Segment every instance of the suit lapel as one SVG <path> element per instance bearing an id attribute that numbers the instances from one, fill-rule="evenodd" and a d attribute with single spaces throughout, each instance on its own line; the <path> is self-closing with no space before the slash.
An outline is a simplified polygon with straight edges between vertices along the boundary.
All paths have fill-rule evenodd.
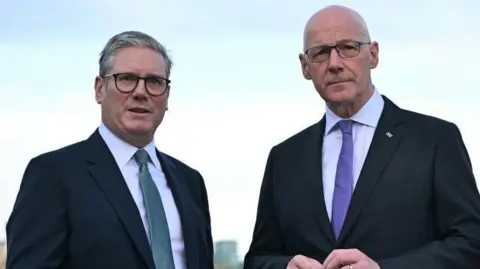
<path id="1" fill-rule="evenodd" d="M 351 200 L 349 209 L 340 235 L 337 244 L 341 244 L 351 230 L 374 189 L 384 170 L 388 164 L 402 139 L 401 127 L 399 128 L 403 122 L 401 111 L 396 105 L 387 98 L 383 97 L 385 101 L 384 108 L 369 149 Z"/>
<path id="2" fill-rule="evenodd" d="M 137 207 L 122 175 L 111 153 L 97 130 L 87 141 L 88 148 L 87 154 L 89 170 L 91 174 L 119 217 L 132 241 L 148 268 L 154 269 L 155 268 L 150 248 L 141 218 Z"/>
<path id="3" fill-rule="evenodd" d="M 197 229 L 196 229 L 198 220 L 195 218 L 194 205 L 187 187 L 185 184 L 186 180 L 169 159 L 169 157 L 162 153 L 157 151 L 157 155 L 161 163 L 165 175 L 179 213 L 181 221 L 185 249 L 185 253 L 188 269 L 192 269 L 199 268 L 198 243 Z"/>
<path id="4" fill-rule="evenodd" d="M 304 196 L 307 197 L 315 197 L 314 214 L 325 237 L 333 245 L 335 241 L 334 239 L 333 232 L 329 219 L 324 198 L 322 168 L 322 155 L 323 141 L 325 129 L 325 124 L 326 120 L 324 116 L 319 123 L 316 124 L 311 130 L 309 140 L 307 140 L 304 146 L 305 153 L 303 163 L 304 165 L 303 170 L 304 176 L 308 184 L 305 189 L 306 192 L 311 194 Z"/>

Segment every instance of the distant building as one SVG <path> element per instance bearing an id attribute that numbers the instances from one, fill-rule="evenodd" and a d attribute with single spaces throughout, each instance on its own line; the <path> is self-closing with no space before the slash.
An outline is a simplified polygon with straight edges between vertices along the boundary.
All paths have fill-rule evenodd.
<path id="1" fill-rule="evenodd" d="M 215 242 L 215 250 L 214 261 L 216 269 L 241 269 L 241 264 L 239 260 L 238 254 L 237 243 L 235 240 L 224 240 Z"/>
<path id="2" fill-rule="evenodd" d="M 6 243 L 2 241 L 0 241 L 0 269 L 4 269 L 6 266 Z"/>

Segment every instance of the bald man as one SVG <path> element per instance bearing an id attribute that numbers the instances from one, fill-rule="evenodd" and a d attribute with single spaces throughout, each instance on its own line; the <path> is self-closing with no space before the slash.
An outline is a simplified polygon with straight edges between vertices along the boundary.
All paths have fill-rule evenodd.
<path id="1" fill-rule="evenodd" d="M 371 40 L 364 20 L 357 12 L 342 6 L 330 6 L 312 15 L 305 28 L 304 52 L 299 55 L 303 76 L 310 81 L 326 104 L 326 112 L 321 120 L 272 148 L 268 158 L 261 188 L 252 242 L 244 262 L 244 269 L 467 269 L 480 268 L 480 197 L 475 181 L 470 160 L 459 130 L 454 123 L 402 109 L 380 93 L 372 83 L 371 70 L 377 67 L 379 60 L 379 44 Z"/>

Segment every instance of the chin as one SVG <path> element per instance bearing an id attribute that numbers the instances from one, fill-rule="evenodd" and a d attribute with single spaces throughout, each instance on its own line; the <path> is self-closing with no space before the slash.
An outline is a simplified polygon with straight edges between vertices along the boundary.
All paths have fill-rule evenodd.
<path id="1" fill-rule="evenodd" d="M 330 103 L 346 103 L 350 102 L 355 99 L 355 95 L 341 92 L 337 92 L 335 93 L 328 93 L 325 95 L 324 96 L 324 100 Z"/>
<path id="2" fill-rule="evenodd" d="M 324 100 L 328 102 L 339 103 L 348 102 L 354 99 L 355 97 L 355 90 L 342 83 L 342 84 L 328 86 L 324 89 L 323 96 L 322 96 Z"/>
<path id="3" fill-rule="evenodd" d="M 153 126 L 151 123 L 128 123 L 124 125 L 124 129 L 129 133 L 132 134 L 136 134 L 140 135 L 150 133 L 152 132 Z"/>

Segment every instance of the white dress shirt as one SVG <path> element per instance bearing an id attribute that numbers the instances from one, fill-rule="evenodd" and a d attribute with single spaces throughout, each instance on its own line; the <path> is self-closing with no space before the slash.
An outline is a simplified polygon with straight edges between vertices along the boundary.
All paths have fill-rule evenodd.
<path id="1" fill-rule="evenodd" d="M 148 168 L 161 196 L 168 224 L 172 248 L 174 263 L 176 269 L 186 269 L 186 263 L 184 249 L 184 243 L 181 223 L 179 213 L 172 195 L 172 193 L 168 185 L 159 160 L 157 156 L 154 142 L 152 140 L 144 149 L 148 152 L 151 162 L 148 163 Z M 139 179 L 139 166 L 133 157 L 138 149 L 122 140 L 114 134 L 102 123 L 99 128 L 99 132 L 111 152 L 114 157 L 139 211 L 147 235 L 149 235 L 149 226 L 146 208 L 145 207 Z"/>
<path id="2" fill-rule="evenodd" d="M 354 148 L 353 166 L 354 186 L 355 187 L 369 149 L 376 128 L 384 106 L 384 100 L 375 88 L 374 93 L 361 110 L 350 118 L 354 123 L 352 129 Z M 327 105 L 326 112 L 326 120 L 325 131 L 322 150 L 322 172 L 324 195 L 325 203 L 330 221 L 332 214 L 332 206 L 336 172 L 338 160 L 342 144 L 342 134 L 340 130 L 334 127 L 337 123 L 343 119 L 332 112 Z"/>

